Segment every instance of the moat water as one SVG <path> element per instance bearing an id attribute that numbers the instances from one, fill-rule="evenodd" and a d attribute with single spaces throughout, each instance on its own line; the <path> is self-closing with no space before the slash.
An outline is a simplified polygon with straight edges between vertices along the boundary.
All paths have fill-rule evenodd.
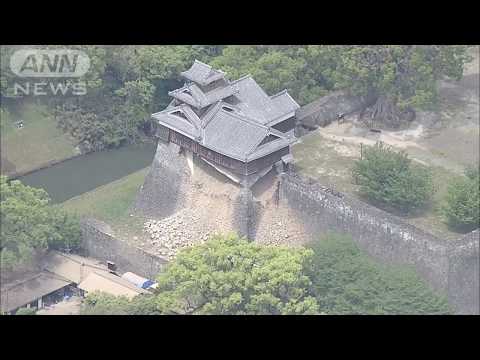
<path id="1" fill-rule="evenodd" d="M 121 178 L 150 165 L 153 159 L 155 152 L 157 146 L 153 143 L 139 145 L 122 147 L 117 149 L 109 150 L 87 154 L 29 174 L 19 178 L 24 184 L 38 188 L 42 188 L 49 193 L 53 203 L 60 203 L 74 197 Z"/>

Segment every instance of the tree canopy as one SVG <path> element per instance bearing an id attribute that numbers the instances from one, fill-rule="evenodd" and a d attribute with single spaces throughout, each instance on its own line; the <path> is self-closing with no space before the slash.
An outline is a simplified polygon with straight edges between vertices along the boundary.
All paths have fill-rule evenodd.
<path id="1" fill-rule="evenodd" d="M 276 247 L 266 247 L 249 242 L 234 235 L 216 236 L 205 243 L 182 251 L 158 278 L 158 285 L 154 295 L 138 296 L 131 300 L 120 297 L 115 297 L 105 294 L 89 294 L 81 314 L 225 314 L 239 315 L 246 314 L 315 314 L 319 312 L 316 300 L 310 293 L 311 281 L 306 274 L 312 254 L 311 250 Z"/>
<path id="2" fill-rule="evenodd" d="M 459 177 L 451 181 L 448 187 L 445 203 L 443 210 L 448 225 L 456 229 L 464 231 L 470 231 L 480 227 L 480 184 L 479 167 L 465 169 L 465 176 Z"/>
<path id="3" fill-rule="evenodd" d="M 405 315 L 436 314 L 448 314 L 452 311 L 445 297 L 437 294 L 409 267 L 400 266 L 384 265 L 374 261 L 361 251 L 348 236 L 343 235 L 329 234 L 312 243 L 310 247 L 314 250 L 312 276 L 314 293 L 321 309 L 329 314 L 390 315 L 401 314 Z"/>
<path id="4" fill-rule="evenodd" d="M 35 255 L 51 248 L 63 250 L 69 249 L 74 250 L 78 248 L 80 241 L 80 231 L 78 221 L 57 208 L 50 206 L 48 194 L 43 190 L 23 185 L 20 181 L 14 180 L 9 182 L 5 176 L 0 176 L 0 185 L 1 228 L 0 232 L 1 248 L 0 254 L 1 258 L 1 270 L 13 270 L 20 266 L 27 265 L 32 261 Z"/>
<path id="5" fill-rule="evenodd" d="M 115 296 L 105 293 L 96 291 L 89 294 L 82 305 L 80 312 L 81 315 L 157 315 L 161 314 L 157 309 L 154 296 L 144 295 L 140 295 L 130 299 L 124 296 Z"/>
<path id="6" fill-rule="evenodd" d="M 462 78 L 464 64 L 472 59 L 467 54 L 468 46 L 416 45 L 373 45 L 369 46 L 340 46 L 333 76 L 337 88 L 345 88 L 358 95 L 373 95 L 377 100 L 371 117 L 394 127 L 399 124 L 401 112 L 406 110 L 431 108 L 437 104 L 437 81 L 447 77 L 458 80 Z"/>
<path id="7" fill-rule="evenodd" d="M 370 96 L 377 101 L 370 114 L 371 118 L 389 126 L 398 126 L 405 117 L 411 118 L 415 110 L 435 106 L 437 98 L 436 81 L 446 77 L 460 80 L 464 65 L 470 58 L 467 53 L 468 46 L 412 45 L 207 45 L 116 46 L 88 45 L 51 45 L 50 48 L 63 47 L 81 50 L 87 53 L 91 61 L 90 69 L 81 80 L 87 83 L 87 93 L 82 96 L 67 95 L 55 96 L 48 100 L 57 110 L 55 116 L 64 130 L 71 133 L 86 150 L 98 150 L 140 140 L 142 134 L 150 129 L 150 114 L 164 108 L 169 102 L 168 91 L 181 86 L 180 72 L 186 70 L 196 58 L 224 71 L 233 80 L 250 73 L 270 96 L 286 88 L 301 105 L 311 102 L 331 91 L 341 89 L 363 96 Z M 2 47 L 2 72 L 1 95 L 5 96 L 15 79 L 7 66 L 14 47 Z"/>
<path id="8" fill-rule="evenodd" d="M 291 249 L 280 247 L 264 247 L 229 234 L 224 237 L 216 236 L 204 244 L 193 247 L 180 253 L 172 264 L 158 278 L 158 289 L 157 306 L 162 313 L 171 314 L 313 314 L 319 311 L 316 301 L 308 292 L 312 282 L 305 274 L 305 269 L 310 265 L 311 251 L 303 249 Z"/>
<path id="9" fill-rule="evenodd" d="M 434 192 L 432 174 L 428 168 L 418 165 L 414 165 L 406 153 L 402 151 L 395 151 L 392 147 L 381 142 L 377 142 L 374 146 L 368 146 L 364 148 L 362 158 L 355 162 L 352 170 L 353 176 L 356 182 L 360 187 L 359 192 L 369 200 L 388 207 L 392 207 L 404 213 L 419 209 L 428 203 Z"/>

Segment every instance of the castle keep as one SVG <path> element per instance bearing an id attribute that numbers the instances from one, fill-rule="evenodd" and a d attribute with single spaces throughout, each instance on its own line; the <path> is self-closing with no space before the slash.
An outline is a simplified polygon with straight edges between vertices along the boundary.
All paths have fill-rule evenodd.
<path id="1" fill-rule="evenodd" d="M 183 87 L 169 92 L 173 99 L 166 109 L 151 115 L 157 126 L 156 135 L 164 143 L 175 143 L 189 156 L 198 157 L 234 181 L 248 187 L 252 185 L 275 165 L 282 166 L 291 162 L 290 145 L 294 140 L 295 113 L 299 106 L 286 90 L 269 97 L 249 74 L 234 81 L 230 81 L 225 78 L 225 73 L 195 59 L 191 68 L 181 74 L 186 81 Z"/>

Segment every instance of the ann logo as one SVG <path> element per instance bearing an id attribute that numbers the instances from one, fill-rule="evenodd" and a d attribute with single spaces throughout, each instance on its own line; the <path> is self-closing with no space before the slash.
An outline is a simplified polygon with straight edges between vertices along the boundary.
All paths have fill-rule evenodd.
<path id="1" fill-rule="evenodd" d="M 72 57 L 67 54 L 57 54 L 53 55 L 53 58 L 47 54 L 41 54 L 41 56 L 33 54 L 28 55 L 20 69 L 21 74 L 26 72 L 24 71 L 30 71 L 36 73 L 40 73 L 44 74 L 48 72 L 53 73 L 67 74 L 74 73 L 77 66 L 79 54 L 74 54 Z"/>
<path id="2" fill-rule="evenodd" d="M 82 51 L 65 49 L 47 50 L 41 49 L 18 50 L 11 56 L 10 63 L 11 69 L 13 73 L 21 77 L 81 77 L 88 71 L 90 64 L 90 60 L 87 54 Z"/>

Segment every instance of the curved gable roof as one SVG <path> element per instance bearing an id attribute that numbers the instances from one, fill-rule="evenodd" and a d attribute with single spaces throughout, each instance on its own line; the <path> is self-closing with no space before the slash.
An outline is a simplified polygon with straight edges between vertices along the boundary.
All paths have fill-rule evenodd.
<path id="1" fill-rule="evenodd" d="M 207 85 L 217 80 L 224 79 L 225 73 L 219 70 L 215 70 L 210 66 L 200 61 L 195 60 L 192 66 L 187 70 L 180 74 L 185 78 L 201 85 Z"/>

